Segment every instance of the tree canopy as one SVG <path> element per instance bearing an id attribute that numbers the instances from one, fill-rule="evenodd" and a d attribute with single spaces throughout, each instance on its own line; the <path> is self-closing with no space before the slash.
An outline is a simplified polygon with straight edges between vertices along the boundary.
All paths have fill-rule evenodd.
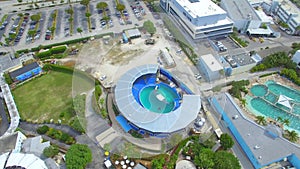
<path id="1" fill-rule="evenodd" d="M 50 147 L 46 147 L 43 151 L 43 155 L 44 155 L 49 158 L 49 157 L 53 157 L 59 153 L 59 150 L 57 146 L 48 146 Z"/>
<path id="2" fill-rule="evenodd" d="M 152 167 L 152 169 L 163 169 L 163 167 L 165 163 L 165 159 L 162 157 L 160 158 L 156 158 L 151 161 Z"/>
<path id="3" fill-rule="evenodd" d="M 92 153 L 90 149 L 87 145 L 79 144 L 73 144 L 68 150 L 66 154 L 66 165 L 67 169 L 81 169 L 85 168 L 88 163 L 92 161 Z"/>
<path id="4" fill-rule="evenodd" d="M 40 20 L 41 16 L 39 14 L 36 14 L 29 17 L 32 19 L 30 20 L 38 22 Z"/>
<path id="5" fill-rule="evenodd" d="M 241 169 L 240 163 L 239 162 L 237 158 L 231 153 L 224 151 L 219 151 L 215 153 L 214 164 L 215 162 L 214 168 L 217 169 Z"/>
<path id="6" fill-rule="evenodd" d="M 266 125 L 267 124 L 266 120 L 264 116 L 256 116 L 256 122 L 261 125 Z"/>
<path id="7" fill-rule="evenodd" d="M 99 2 L 98 4 L 97 2 L 96 8 L 99 9 L 103 9 L 107 8 L 108 4 L 105 2 Z"/>
<path id="8" fill-rule="evenodd" d="M 79 3 L 82 5 L 87 6 L 90 2 L 90 0 L 83 0 Z"/>
<path id="9" fill-rule="evenodd" d="M 287 130 L 286 129 L 286 133 L 285 136 L 292 142 L 298 142 L 296 141 L 300 138 L 299 137 L 298 133 L 294 130 L 291 131 Z"/>
<path id="10" fill-rule="evenodd" d="M 156 28 L 153 23 L 149 20 L 145 21 L 143 24 L 143 28 L 146 29 L 147 32 L 151 34 L 151 36 L 156 32 Z"/>
<path id="11" fill-rule="evenodd" d="M 232 138 L 229 134 L 225 133 L 223 133 L 220 138 L 220 143 L 224 150 L 226 150 L 232 148 L 232 147 L 234 144 L 234 142 Z"/>
<path id="12" fill-rule="evenodd" d="M 195 155 L 195 157 L 194 161 L 195 165 L 201 168 L 210 169 L 212 169 L 214 166 L 214 153 L 211 149 L 205 148 L 203 148 L 200 152 L 199 154 Z"/>
<path id="13" fill-rule="evenodd" d="M 119 4 L 116 5 L 116 9 L 121 12 L 122 11 L 125 9 L 125 5 L 119 3 Z"/>

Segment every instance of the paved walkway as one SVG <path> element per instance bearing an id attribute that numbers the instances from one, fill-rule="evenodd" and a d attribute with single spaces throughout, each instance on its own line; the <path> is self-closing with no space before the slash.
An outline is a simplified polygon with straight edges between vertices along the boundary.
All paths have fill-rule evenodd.
<path id="1" fill-rule="evenodd" d="M 3 135 L 4 136 L 12 134 L 16 129 L 18 127 L 20 118 L 19 113 L 18 111 L 12 95 L 9 87 L 6 83 L 3 77 L 1 75 L 0 77 L 0 86 L 2 91 L 2 95 L 6 104 L 10 117 L 10 122 L 9 126 L 7 130 Z"/>

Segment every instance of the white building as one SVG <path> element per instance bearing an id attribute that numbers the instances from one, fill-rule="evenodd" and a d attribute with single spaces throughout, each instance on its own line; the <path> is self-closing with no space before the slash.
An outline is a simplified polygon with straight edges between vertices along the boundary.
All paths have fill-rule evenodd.
<path id="1" fill-rule="evenodd" d="M 172 16 L 180 23 L 193 39 L 198 39 L 207 37 L 218 36 L 225 36 L 232 32 L 233 22 L 228 17 L 226 12 L 210 0 L 160 0 L 160 4 L 163 9 Z"/>
<path id="2" fill-rule="evenodd" d="M 288 0 L 248 0 L 251 5 L 255 7 L 256 6 L 261 6 L 267 14 L 274 16 L 277 16 L 279 19 L 287 24 L 292 34 L 300 34 L 299 25 L 300 27 L 300 9 L 290 1 Z M 297 29 L 298 26 L 298 31 Z"/>
<path id="3" fill-rule="evenodd" d="M 292 34 L 300 34 L 300 11 L 298 7 L 288 0 L 287 0 L 276 3 L 275 2 L 271 4 L 275 7 L 272 7 L 275 9 L 273 13 L 276 14 L 279 19 L 284 22 L 288 25 L 290 30 Z"/>
<path id="4" fill-rule="evenodd" d="M 197 66 L 198 70 L 203 74 L 207 81 L 213 81 L 221 78 L 221 72 L 223 69 L 223 67 L 215 57 L 211 54 L 207 54 L 200 57 Z"/>
<path id="5" fill-rule="evenodd" d="M 296 63 L 298 68 L 300 68 L 300 50 L 297 50 L 295 54 L 294 53 L 292 60 L 294 60 L 292 61 Z"/>
<path id="6" fill-rule="evenodd" d="M 261 21 L 261 20 L 257 14 L 254 10 L 250 3 L 246 0 L 222 0 L 220 4 L 223 9 L 227 11 L 229 17 L 234 21 L 234 25 L 237 29 L 243 33 L 246 33 L 248 29 L 255 29 L 260 27 L 262 22 Z"/>

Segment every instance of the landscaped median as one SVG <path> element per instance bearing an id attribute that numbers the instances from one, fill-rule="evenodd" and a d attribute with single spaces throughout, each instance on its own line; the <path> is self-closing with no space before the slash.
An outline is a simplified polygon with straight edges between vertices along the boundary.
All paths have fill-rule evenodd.
<path id="1" fill-rule="evenodd" d="M 0 22 L 0 28 L 2 25 L 6 20 L 8 16 L 6 13 L 2 18 Z"/>
<path id="2" fill-rule="evenodd" d="M 53 20 L 52 25 L 50 29 L 51 33 L 51 39 L 53 39 L 55 35 L 56 25 L 56 23 L 58 11 L 57 8 L 52 14 L 51 16 Z"/>

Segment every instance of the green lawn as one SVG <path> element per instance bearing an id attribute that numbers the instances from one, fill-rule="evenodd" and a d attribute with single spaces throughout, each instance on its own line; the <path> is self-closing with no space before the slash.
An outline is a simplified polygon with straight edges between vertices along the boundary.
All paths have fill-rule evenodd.
<path id="1" fill-rule="evenodd" d="M 73 74 L 69 73 L 65 73 L 57 71 L 51 71 L 51 72 L 38 78 L 34 79 L 15 89 L 12 92 L 20 114 L 21 118 L 30 121 L 35 122 L 42 123 L 51 119 L 56 123 L 58 119 L 61 119 L 63 124 L 69 124 L 70 119 L 73 115 L 72 106 L 72 86 Z M 85 87 L 91 89 L 93 83 L 85 78 L 76 77 L 76 83 L 78 83 Z M 59 117 L 63 111 L 64 117 Z M 76 93 L 84 92 L 82 91 L 77 91 Z"/>

